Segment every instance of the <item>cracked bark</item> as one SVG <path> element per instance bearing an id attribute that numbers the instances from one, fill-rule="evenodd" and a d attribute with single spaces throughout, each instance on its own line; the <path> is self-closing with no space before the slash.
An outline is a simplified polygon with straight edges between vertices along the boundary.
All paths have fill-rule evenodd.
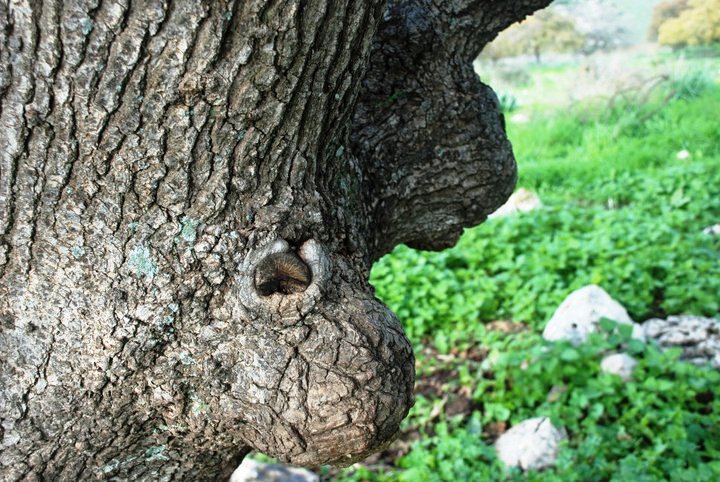
<path id="1" fill-rule="evenodd" d="M 349 464 L 390 442 L 412 402 L 413 356 L 399 322 L 374 295 L 367 281 L 370 263 L 399 243 L 436 250 L 453 243 L 463 227 L 477 224 L 507 197 L 515 180 L 515 166 L 494 95 L 472 72 L 471 62 L 481 47 L 504 27 L 550 2 L 546 0 L 480 1 L 294 1 L 196 2 L 77 1 L 0 2 L 0 457 L 2 480 L 216 480 L 227 475 L 251 447 L 300 465 Z M 257 268 L 273 253 L 309 268 L 283 281 L 291 288 L 257 290 Z"/>

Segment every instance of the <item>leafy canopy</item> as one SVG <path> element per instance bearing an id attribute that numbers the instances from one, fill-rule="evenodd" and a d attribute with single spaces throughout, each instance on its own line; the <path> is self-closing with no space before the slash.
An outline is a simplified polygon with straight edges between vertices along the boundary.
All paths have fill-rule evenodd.
<path id="1" fill-rule="evenodd" d="M 663 17 L 675 14 L 659 24 L 657 37 L 660 44 L 673 46 L 702 45 L 720 41 L 720 0 L 673 0 L 659 4 L 656 8 L 657 16 Z"/>

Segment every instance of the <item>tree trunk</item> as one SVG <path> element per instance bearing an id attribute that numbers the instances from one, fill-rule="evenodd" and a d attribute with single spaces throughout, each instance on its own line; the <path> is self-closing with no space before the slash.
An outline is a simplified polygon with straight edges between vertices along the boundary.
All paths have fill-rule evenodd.
<path id="1" fill-rule="evenodd" d="M 226 477 L 251 448 L 300 465 L 350 464 L 389 443 L 412 403 L 414 356 L 397 319 L 375 296 L 367 281 L 370 263 L 399 243 L 436 250 L 454 243 L 463 228 L 483 221 L 512 191 L 516 169 L 495 96 L 473 73 L 471 61 L 499 31 L 550 0 L 335 1 L 211 2 L 0 1 L 0 471 L 3 480 L 215 480 Z"/>

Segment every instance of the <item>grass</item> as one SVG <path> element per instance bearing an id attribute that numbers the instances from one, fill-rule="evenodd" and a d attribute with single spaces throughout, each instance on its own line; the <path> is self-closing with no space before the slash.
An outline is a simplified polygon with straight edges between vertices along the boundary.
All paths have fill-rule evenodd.
<path id="1" fill-rule="evenodd" d="M 521 167 L 519 184 L 537 190 L 546 195 L 562 192 L 574 197 L 588 186 L 595 187 L 597 178 L 611 180 L 620 175 L 657 170 L 679 165 L 688 165 L 692 162 L 679 162 L 676 154 L 686 149 L 693 160 L 713 159 L 720 155 L 720 123 L 711 121 L 717 116 L 720 100 L 720 88 L 707 79 L 697 78 L 689 75 L 686 79 L 690 85 L 669 86 L 670 92 L 656 92 L 660 98 L 642 105 L 633 104 L 634 99 L 623 101 L 607 109 L 607 102 L 586 104 L 577 108 L 568 116 L 539 117 L 527 124 L 510 124 L 508 131 Z M 688 97 L 685 102 L 676 102 L 682 99 L 665 99 L 669 95 L 683 95 Z M 663 175 L 650 172 L 644 177 Z"/>
<path id="2" fill-rule="evenodd" d="M 679 361 L 679 350 L 660 351 L 653 346 L 629 340 L 629 333 L 606 322 L 604 335 L 593 335 L 586 345 L 548 344 L 539 337 L 545 322 L 566 295 L 589 282 L 601 285 L 639 321 L 655 316 L 684 313 L 717 316 L 720 309 L 720 238 L 702 234 L 703 228 L 720 221 L 720 88 L 707 78 L 667 81 L 648 96 L 627 96 L 611 105 L 605 100 L 584 103 L 568 111 L 537 115 L 526 124 L 510 124 L 509 131 L 520 165 L 520 185 L 539 192 L 545 207 L 531 213 L 496 219 L 466 231 L 456 247 L 435 254 L 399 247 L 375 265 L 371 278 L 379 296 L 399 315 L 415 348 L 418 368 L 417 400 L 397 443 L 377 459 L 339 472 L 325 468 L 322 478 L 348 481 L 565 480 L 720 480 L 720 373 Z M 569 432 L 554 469 L 524 473 L 502 467 L 491 445 L 499 433 L 525 418 L 544 415 Z M 640 361 L 631 383 L 599 371 L 601 354 L 624 347 Z M 511 320 L 518 330 L 498 329 L 496 320 Z M 690 156 L 679 160 L 678 152 L 685 150 Z"/>
<path id="3" fill-rule="evenodd" d="M 475 69 L 483 80 L 493 86 L 500 95 L 513 94 L 521 111 L 531 117 L 561 108 L 572 107 L 592 99 L 609 99 L 628 89 L 641 89 L 657 78 L 678 78 L 693 72 L 702 72 L 709 80 L 720 81 L 720 58 L 717 54 L 717 47 L 705 47 L 674 51 L 653 46 L 641 46 L 632 50 L 607 52 L 599 52 L 590 57 L 563 55 L 551 59 L 551 63 L 520 65 L 513 61 L 502 61 L 498 63 L 476 62 Z"/>

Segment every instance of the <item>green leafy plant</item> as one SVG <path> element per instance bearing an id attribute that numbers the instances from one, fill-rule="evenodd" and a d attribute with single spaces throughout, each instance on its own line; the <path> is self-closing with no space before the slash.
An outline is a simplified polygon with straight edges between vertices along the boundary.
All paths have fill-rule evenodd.
<path id="1" fill-rule="evenodd" d="M 499 95 L 498 99 L 500 104 L 500 108 L 503 113 L 510 113 L 516 111 L 518 107 L 518 102 L 516 97 L 509 93 L 505 93 Z"/>
<path id="2" fill-rule="evenodd" d="M 707 73 L 701 70 L 690 70 L 692 71 L 682 73 L 676 76 L 672 79 L 671 84 L 673 91 L 673 99 L 683 99 L 687 100 L 699 97 L 715 85 Z"/>

